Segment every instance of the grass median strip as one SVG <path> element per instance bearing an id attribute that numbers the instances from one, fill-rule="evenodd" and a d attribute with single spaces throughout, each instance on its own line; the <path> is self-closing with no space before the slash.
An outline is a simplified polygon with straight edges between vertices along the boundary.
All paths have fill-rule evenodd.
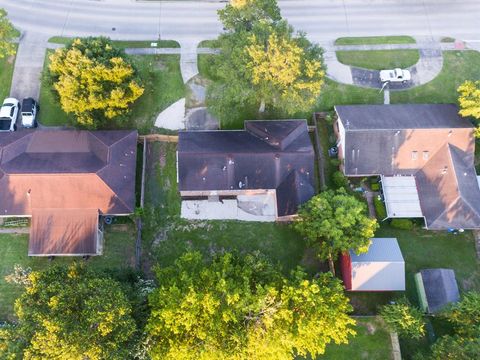
<path id="1" fill-rule="evenodd" d="M 357 67 L 375 70 L 379 70 L 395 68 L 407 68 L 417 63 L 419 59 L 419 54 L 418 50 L 408 49 L 403 49 L 401 50 L 372 50 L 350 51 L 337 51 L 336 54 L 339 61 L 344 64 Z"/>
<path id="2" fill-rule="evenodd" d="M 343 37 L 339 38 L 335 41 L 335 45 L 365 45 L 386 44 L 414 44 L 416 43 L 415 39 L 409 36 L 375 36 L 373 37 Z"/>

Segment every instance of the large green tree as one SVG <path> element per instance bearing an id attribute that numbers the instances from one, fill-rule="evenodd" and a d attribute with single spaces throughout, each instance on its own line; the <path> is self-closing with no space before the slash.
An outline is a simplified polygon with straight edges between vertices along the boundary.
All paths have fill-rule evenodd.
<path id="1" fill-rule="evenodd" d="M 64 48 L 58 49 L 50 56 L 49 70 L 54 89 L 58 93 L 62 109 L 67 113 L 74 114 L 79 124 L 92 128 L 102 126 L 105 120 L 109 120 L 125 114 L 129 111 L 129 107 L 142 95 L 144 90 L 139 84 L 134 67 L 121 49 L 116 48 L 110 40 L 103 37 L 95 38 L 75 39 Z"/>
<path id="2" fill-rule="evenodd" d="M 41 272 L 29 273 L 24 292 L 15 302 L 15 310 L 19 323 L 14 327 L 5 328 L 0 334 L 0 355 L 7 357 L 15 358 L 14 351 L 20 352 L 23 359 L 125 359 L 130 351 L 132 338 L 136 330 L 136 325 L 131 315 L 132 308 L 119 283 L 109 278 L 95 274 L 82 265 L 74 264 L 68 267 L 53 267 Z"/>
<path id="3" fill-rule="evenodd" d="M 4 58 L 6 56 L 10 56 L 15 54 L 15 45 L 11 42 L 16 35 L 16 30 L 10 22 L 7 17 L 7 13 L 4 9 L 0 9 L 0 58 Z"/>
<path id="4" fill-rule="evenodd" d="M 218 15 L 226 30 L 234 31 L 251 30 L 254 24 L 260 21 L 273 22 L 281 20 L 280 10 L 277 4 L 276 0 L 231 0 L 229 4 L 227 4 L 225 8 L 218 11 Z"/>
<path id="5" fill-rule="evenodd" d="M 159 287 L 150 296 L 151 315 L 146 326 L 150 354 L 153 359 L 266 359 L 290 359 L 297 355 L 305 356 L 309 354 L 314 358 L 325 351 L 326 345 L 331 342 L 346 343 L 349 336 L 354 333 L 352 326 L 355 322 L 347 315 L 351 308 L 339 281 L 327 273 L 310 280 L 300 268 L 286 277 L 266 259 L 258 254 L 240 256 L 229 253 L 216 257 L 210 262 L 206 262 L 198 252 L 187 253 L 177 260 L 173 266 L 156 270 Z"/>
<path id="6" fill-rule="evenodd" d="M 458 87 L 459 96 L 460 112 L 461 116 L 471 116 L 477 119 L 480 119 L 480 81 L 466 81 Z M 476 137 L 480 137 L 480 130 L 478 126 L 475 133 Z"/>
<path id="7" fill-rule="evenodd" d="M 432 359 L 439 360 L 463 360 L 476 359 L 480 353 L 480 292 L 472 291 L 464 294 L 460 302 L 447 309 L 442 315 L 446 320 L 452 324 L 454 330 L 454 334 L 442 336 L 432 347 Z"/>
<path id="8" fill-rule="evenodd" d="M 248 27 L 234 26 L 227 21 L 224 26 L 230 30 L 220 36 L 219 41 L 221 52 L 215 58 L 212 65 L 214 80 L 208 88 L 207 103 L 213 112 L 224 122 L 239 114 L 249 112 L 254 116 L 263 116 L 267 113 L 277 116 L 290 116 L 301 111 L 308 111 L 314 104 L 320 93 L 325 73 L 322 62 L 322 50 L 308 41 L 303 34 L 294 34 L 292 27 L 284 20 L 277 19 L 276 12 L 270 17 L 271 11 L 254 11 L 257 20 L 252 20 L 249 14 Z M 275 3 L 271 1 L 259 1 L 260 3 Z M 233 19 L 245 19 L 242 15 Z M 244 6 L 249 9 L 249 5 Z"/>
<path id="9" fill-rule="evenodd" d="M 331 272 L 335 273 L 333 261 L 337 258 L 339 254 L 352 250 L 359 254 L 367 251 L 371 243 L 370 238 L 374 237 L 374 233 L 378 226 L 376 220 L 368 217 L 365 204 L 346 192 L 344 188 L 335 191 L 329 190 L 321 193 L 314 197 L 301 207 L 298 213 L 298 218 L 293 225 L 296 230 L 305 237 L 309 243 L 314 249 L 318 257 L 322 260 L 328 260 Z"/>

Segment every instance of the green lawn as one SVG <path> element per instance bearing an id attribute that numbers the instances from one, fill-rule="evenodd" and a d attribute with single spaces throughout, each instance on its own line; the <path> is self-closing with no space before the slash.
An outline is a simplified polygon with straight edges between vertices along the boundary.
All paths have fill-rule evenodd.
<path id="1" fill-rule="evenodd" d="M 55 264 L 67 264 L 73 261 L 84 261 L 79 257 L 72 258 L 70 257 L 56 258 L 52 261 L 42 257 L 28 257 L 28 235 L 22 235 L 0 234 L 0 269 L 0 321 L 9 319 L 13 320 L 13 307 L 14 301 L 20 294 L 22 290 L 21 287 L 6 283 L 4 277 L 12 272 L 15 264 L 18 264 L 24 267 L 30 267 L 35 270 L 40 270 Z M 135 243 L 135 238 L 133 230 L 125 232 L 115 231 L 106 231 L 105 235 L 104 254 L 98 257 L 93 257 L 88 260 L 88 265 L 100 270 L 119 270 L 132 267 L 134 265 Z"/>
<path id="2" fill-rule="evenodd" d="M 428 83 L 406 91 L 394 91 L 390 93 L 392 103 L 457 103 L 458 94 L 456 90 L 460 84 L 467 80 L 480 80 L 480 52 L 472 51 L 443 51 L 444 63 L 442 71 L 435 79 Z"/>
<path id="3" fill-rule="evenodd" d="M 167 107 L 184 96 L 185 90 L 180 70 L 179 59 L 179 55 L 136 55 L 131 57 L 139 73 L 143 85 L 145 89 L 144 93 L 136 102 L 132 107 L 131 111 L 123 122 L 112 122 L 111 128 L 118 128 L 122 127 L 138 129 L 140 133 L 148 133 L 152 131 L 155 119 L 158 114 Z M 61 108 L 57 98 L 45 80 L 43 80 L 40 92 L 40 100 L 41 110 L 39 114 L 39 120 L 42 124 L 51 126 L 66 125 L 70 125 L 74 123 L 73 117 L 66 114 Z M 48 53 L 46 59 L 44 66 L 44 73 L 48 65 Z"/>
<path id="4" fill-rule="evenodd" d="M 350 51 L 337 51 L 336 54 L 339 61 L 344 64 L 367 69 L 379 70 L 397 68 L 406 68 L 411 66 L 418 62 L 419 58 L 418 50 L 407 49 L 405 50 L 394 50 Z"/>
<path id="5" fill-rule="evenodd" d="M 15 55 L 10 57 L 6 57 L 0 58 L 0 101 L 3 101 L 4 98 L 9 96 L 12 78 L 15 59 Z"/>
<path id="6" fill-rule="evenodd" d="M 171 264 L 179 255 L 188 250 L 198 250 L 207 255 L 211 255 L 226 250 L 233 250 L 243 252 L 259 251 L 281 265 L 285 271 L 289 271 L 301 263 L 305 253 L 305 242 L 287 225 L 279 225 L 272 223 L 264 223 L 229 221 L 204 221 L 188 222 L 180 219 L 180 200 L 177 190 L 176 183 L 175 144 L 156 143 L 149 150 L 150 156 L 149 163 L 156 161 L 154 167 L 147 167 L 146 196 L 146 202 L 147 206 L 143 234 L 144 254 L 151 254 L 151 258 L 146 261 L 152 263 L 158 262 L 162 265 Z M 314 272 L 316 267 L 315 261 L 305 260 L 304 265 Z"/>
<path id="7" fill-rule="evenodd" d="M 180 44 L 176 41 L 172 40 L 148 40 L 134 41 L 114 40 L 113 43 L 117 46 L 121 48 L 152 48 L 151 43 L 157 43 L 157 48 L 180 48 Z M 73 38 L 67 37 L 54 36 L 49 39 L 48 42 L 58 44 L 66 44 L 70 42 Z"/>
<path id="8" fill-rule="evenodd" d="M 325 354 L 317 358 L 317 360 L 353 360 L 357 359 L 380 360 L 386 360 L 391 358 L 392 347 L 389 333 L 386 329 L 382 320 L 375 317 L 356 318 L 357 324 L 355 328 L 357 335 L 349 339 L 348 345 L 341 345 L 331 344 L 327 346 Z"/>
<path id="9" fill-rule="evenodd" d="M 335 45 L 365 45 L 386 44 L 412 44 L 416 43 L 415 39 L 409 36 L 375 36 L 373 37 L 345 37 L 339 38 L 335 41 Z"/>

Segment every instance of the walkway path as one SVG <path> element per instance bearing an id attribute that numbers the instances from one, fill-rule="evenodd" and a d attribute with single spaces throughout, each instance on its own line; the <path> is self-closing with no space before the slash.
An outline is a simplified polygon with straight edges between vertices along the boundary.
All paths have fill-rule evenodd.
<path id="1" fill-rule="evenodd" d="M 20 39 L 19 45 L 16 57 L 10 93 L 10 96 L 20 99 L 27 97 L 31 97 L 38 99 L 40 92 L 40 80 L 49 36 L 43 34 L 32 32 L 25 32 Z"/>
<path id="2" fill-rule="evenodd" d="M 322 44 L 325 50 L 325 60 L 327 67 L 327 76 L 338 82 L 364 87 L 381 89 L 383 84 L 380 80 L 379 71 L 360 68 L 343 64 L 339 62 L 336 56 L 336 51 L 354 51 L 377 50 L 410 49 L 419 49 L 419 61 L 415 64 L 406 69 L 411 72 L 412 80 L 405 84 L 399 83 L 391 83 L 388 90 L 403 90 L 415 87 L 429 82 L 435 78 L 441 71 L 443 66 L 442 50 L 456 50 L 457 43 L 441 43 L 429 37 L 417 37 L 415 44 L 344 45 L 335 45 L 332 43 L 326 43 Z"/>

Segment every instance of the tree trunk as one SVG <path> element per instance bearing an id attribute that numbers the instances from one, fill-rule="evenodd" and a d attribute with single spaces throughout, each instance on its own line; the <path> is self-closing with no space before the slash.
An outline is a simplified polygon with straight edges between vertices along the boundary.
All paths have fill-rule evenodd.
<path id="1" fill-rule="evenodd" d="M 259 111 L 260 114 L 263 114 L 265 111 L 266 103 L 265 105 L 265 100 L 262 99 L 260 106 L 258 111 Z"/>
<path id="2" fill-rule="evenodd" d="M 331 273 L 335 276 L 336 275 L 335 273 L 335 269 L 333 259 L 331 252 L 328 255 L 328 260 Z"/>

